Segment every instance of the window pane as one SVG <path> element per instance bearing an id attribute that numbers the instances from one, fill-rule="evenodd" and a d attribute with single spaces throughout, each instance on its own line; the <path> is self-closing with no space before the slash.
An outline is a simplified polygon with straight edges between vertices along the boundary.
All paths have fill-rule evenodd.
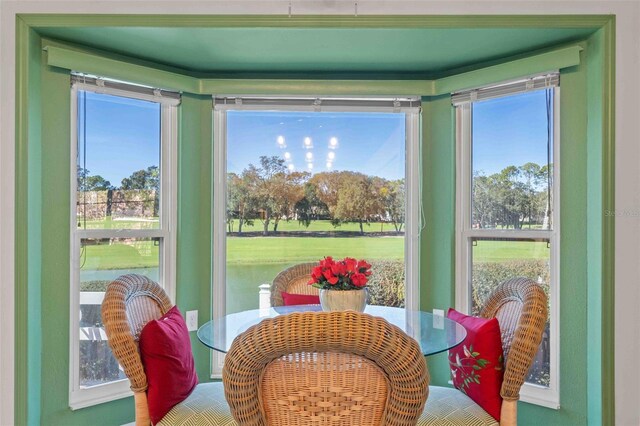
<path id="1" fill-rule="evenodd" d="M 160 104 L 117 96 L 79 91 L 78 98 L 77 221 L 78 229 L 136 229 L 159 228 L 160 184 Z"/>
<path id="2" fill-rule="evenodd" d="M 473 103 L 472 115 L 473 119 L 472 168 L 473 183 L 472 188 L 472 227 L 477 228 L 520 229 L 534 230 L 539 229 L 551 229 L 552 183 L 552 156 L 553 90 L 536 91 Z"/>
<path id="3" fill-rule="evenodd" d="M 370 303 L 404 307 L 404 281 L 405 115 L 378 113 L 330 113 L 232 111 L 227 115 L 227 265 L 227 313 L 259 308 L 259 285 L 271 283 L 278 273 L 293 265 L 306 262 L 317 262 L 325 256 L 341 259 L 347 256 L 367 260 L 372 266 Z"/>
<path id="4" fill-rule="evenodd" d="M 101 316 L 101 305 L 107 285 L 114 279 L 124 274 L 133 273 L 145 275 L 156 281 L 159 277 L 159 264 L 160 242 L 156 239 L 111 238 L 113 239 L 82 239 L 80 254 L 80 327 L 79 331 L 80 341 L 79 351 L 80 369 L 80 388 L 86 388 L 126 378 L 112 354 L 108 345 Z"/>
<path id="5" fill-rule="evenodd" d="M 481 309 L 490 293 L 501 283 L 514 277 L 524 277 L 532 279 L 541 285 L 549 299 L 550 277 L 550 249 L 548 245 L 548 240 L 526 240 L 472 239 L 472 278 L 471 305 L 472 315 L 479 315 Z M 526 382 L 549 386 L 550 374 L 550 332 L 548 319 L 543 335 L 543 339 Z"/>

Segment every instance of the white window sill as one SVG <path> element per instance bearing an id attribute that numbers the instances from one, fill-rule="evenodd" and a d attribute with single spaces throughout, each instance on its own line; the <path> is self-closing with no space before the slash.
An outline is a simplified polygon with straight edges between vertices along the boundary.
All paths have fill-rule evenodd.
<path id="1" fill-rule="evenodd" d="M 527 383 L 525 383 L 521 390 L 520 397 L 520 401 L 527 403 L 552 409 L 559 410 L 560 408 L 559 398 L 557 392 L 553 389 Z"/>
<path id="2" fill-rule="evenodd" d="M 133 392 L 129 388 L 130 384 L 129 380 L 120 380 L 122 381 L 106 384 L 101 386 L 97 386 L 93 388 L 80 390 L 70 395 L 69 407 L 73 411 L 92 406 L 128 397 L 133 396 Z"/>
<path id="3" fill-rule="evenodd" d="M 552 389 L 526 383 L 522 387 L 520 398 L 520 401 L 531 404 L 557 410 L 561 408 L 558 398 L 554 395 L 554 391 Z M 447 383 L 451 386 L 453 386 L 453 382 L 450 379 Z"/>

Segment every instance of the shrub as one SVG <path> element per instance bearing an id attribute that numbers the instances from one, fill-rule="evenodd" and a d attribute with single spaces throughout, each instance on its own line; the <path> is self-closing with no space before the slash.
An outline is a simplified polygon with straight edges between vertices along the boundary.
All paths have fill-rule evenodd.
<path id="1" fill-rule="evenodd" d="M 548 262 L 544 260 L 540 259 L 538 260 L 515 260 L 503 262 L 478 262 L 473 264 L 472 279 L 472 315 L 479 315 L 480 308 L 482 307 L 490 294 L 499 284 L 509 279 L 519 277 L 527 277 L 539 283 L 541 279 L 541 285 L 548 296 L 550 278 Z"/>
<path id="2" fill-rule="evenodd" d="M 107 287 L 111 282 L 111 280 L 92 280 L 90 281 L 82 281 L 80 284 L 80 292 L 105 292 Z"/>
<path id="3" fill-rule="evenodd" d="M 374 305 L 380 305 L 398 307 L 404 307 L 405 299 L 405 266 L 403 260 L 371 260 L 371 269 L 372 273 L 368 282 L 369 292 L 369 304 Z"/>
<path id="4" fill-rule="evenodd" d="M 517 277 L 526 277 L 540 283 L 548 297 L 549 294 L 550 272 L 548 262 L 541 259 L 539 260 L 514 260 L 503 262 L 478 262 L 473 265 L 472 278 L 473 282 L 472 291 L 472 315 L 479 315 L 481 308 L 492 291 L 501 283 L 509 279 Z M 550 382 L 549 337 L 549 317 L 548 319 L 540 349 L 536 355 L 534 362 L 528 374 L 527 381 L 533 383 L 544 386 L 549 386 Z"/>

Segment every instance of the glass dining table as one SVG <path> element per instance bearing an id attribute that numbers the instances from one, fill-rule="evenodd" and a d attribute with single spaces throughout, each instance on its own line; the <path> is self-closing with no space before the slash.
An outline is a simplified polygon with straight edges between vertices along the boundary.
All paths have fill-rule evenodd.
<path id="1" fill-rule="evenodd" d="M 368 314 L 384 318 L 390 323 L 397 326 L 419 343 L 423 354 L 427 356 L 443 352 L 460 344 L 466 336 L 466 332 L 463 326 L 442 316 L 422 311 L 415 311 L 392 307 L 368 305 L 364 312 Z M 207 322 L 198 329 L 197 335 L 200 341 L 209 348 L 224 353 L 229 350 L 234 339 L 250 327 L 265 319 L 295 312 L 322 311 L 320 305 L 295 305 L 243 311 L 226 315 Z"/>

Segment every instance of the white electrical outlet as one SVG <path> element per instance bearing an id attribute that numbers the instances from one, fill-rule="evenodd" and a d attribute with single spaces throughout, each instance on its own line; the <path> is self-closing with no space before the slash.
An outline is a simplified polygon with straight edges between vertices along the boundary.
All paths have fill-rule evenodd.
<path id="1" fill-rule="evenodd" d="M 187 311 L 186 314 L 186 323 L 188 331 L 196 331 L 198 328 L 198 313 L 197 309 L 192 311 Z"/>
<path id="2" fill-rule="evenodd" d="M 433 309 L 433 328 L 436 329 L 444 329 L 444 310 L 438 309 Z"/>

